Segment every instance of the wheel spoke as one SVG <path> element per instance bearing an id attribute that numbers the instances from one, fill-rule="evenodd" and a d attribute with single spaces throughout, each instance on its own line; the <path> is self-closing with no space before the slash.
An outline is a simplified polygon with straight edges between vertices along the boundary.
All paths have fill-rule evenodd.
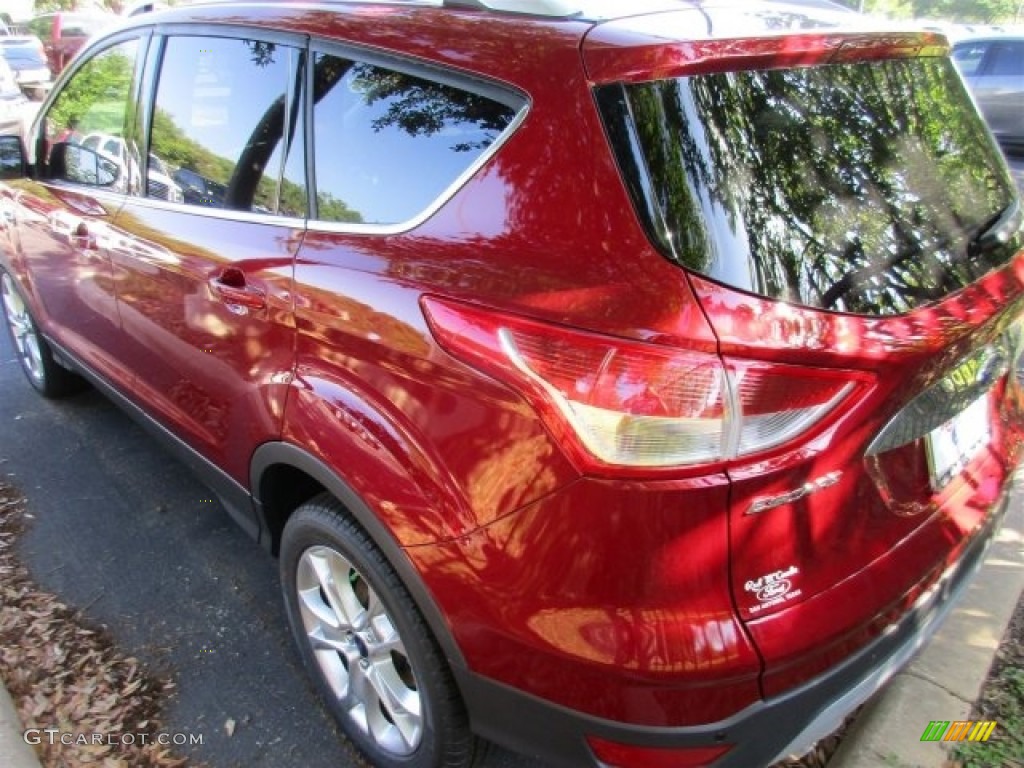
<path id="1" fill-rule="evenodd" d="M 389 616 L 384 613 L 375 617 L 370 624 L 373 639 L 372 643 L 368 643 L 371 657 L 379 658 L 390 657 L 391 652 L 395 652 L 405 657 L 404 646 L 398 633 L 391 621 Z"/>
<path id="2" fill-rule="evenodd" d="M 332 626 L 322 623 L 307 632 L 314 650 L 319 651 L 335 651 L 345 656 L 350 662 L 354 662 L 361 656 L 351 634 Z"/>
<path id="3" fill-rule="evenodd" d="M 364 661 L 360 660 L 349 668 L 349 686 L 347 695 L 341 704 L 350 712 L 362 710 L 365 723 L 366 714 L 378 706 L 378 696 L 367 674 L 368 668 Z"/>
<path id="4" fill-rule="evenodd" d="M 369 678 L 378 696 L 385 707 L 392 716 L 407 715 L 418 718 L 420 714 L 420 701 L 418 693 L 408 687 L 399 675 L 393 663 L 389 662 L 381 662 L 371 665 L 371 670 Z"/>

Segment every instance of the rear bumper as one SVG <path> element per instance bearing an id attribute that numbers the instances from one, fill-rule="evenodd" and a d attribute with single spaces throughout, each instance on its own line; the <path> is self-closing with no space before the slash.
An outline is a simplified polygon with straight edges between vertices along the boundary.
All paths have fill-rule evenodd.
<path id="1" fill-rule="evenodd" d="M 733 748 L 714 764 L 715 768 L 749 768 L 768 764 L 787 755 L 802 753 L 837 728 L 846 716 L 872 696 L 927 642 L 955 603 L 977 569 L 1004 516 L 1009 497 L 1003 493 L 984 526 L 966 547 L 961 558 L 946 570 L 903 617 L 884 634 L 824 674 L 786 693 L 755 703 L 727 719 L 698 726 L 659 728 L 631 725 L 600 719 L 547 702 L 462 669 L 455 672 L 468 706 L 474 730 L 492 740 L 559 766 L 599 766 L 585 739 L 591 735 L 615 742 L 649 747 L 675 748 L 730 744 Z"/>

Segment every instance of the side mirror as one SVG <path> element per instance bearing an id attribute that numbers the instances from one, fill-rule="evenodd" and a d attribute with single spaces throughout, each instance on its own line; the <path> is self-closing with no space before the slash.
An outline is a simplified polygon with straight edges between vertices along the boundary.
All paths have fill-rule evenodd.
<path id="1" fill-rule="evenodd" d="M 78 144 L 62 143 L 54 145 L 51 152 L 50 170 L 52 177 L 80 184 L 97 187 L 112 187 L 116 189 L 121 176 L 121 169 L 117 163 L 93 150 Z"/>
<path id="2" fill-rule="evenodd" d="M 13 135 L 2 135 L 0 139 L 0 180 L 9 180 L 22 178 L 26 175 L 25 152 L 24 146 L 20 137 Z"/>

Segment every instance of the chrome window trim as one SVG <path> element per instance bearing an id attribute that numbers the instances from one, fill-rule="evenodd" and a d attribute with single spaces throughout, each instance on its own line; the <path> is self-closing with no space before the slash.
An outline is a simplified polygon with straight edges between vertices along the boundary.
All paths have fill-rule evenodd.
<path id="1" fill-rule="evenodd" d="M 305 229 L 307 223 L 305 218 L 281 216 L 276 214 L 260 213 L 235 209 L 215 208 L 195 205 L 187 203 L 177 203 L 160 199 L 141 196 L 123 196 L 127 205 L 141 205 L 142 207 L 192 215 L 199 215 L 210 218 L 261 224 L 267 224 L 296 229 Z"/>
<path id="2" fill-rule="evenodd" d="M 123 193 L 110 191 L 105 188 L 79 184 L 62 180 L 49 179 L 41 181 L 44 185 L 64 189 L 94 198 L 98 201 L 117 204 L 116 210 L 106 215 L 112 220 L 129 205 L 192 215 L 201 215 L 211 218 L 260 224 L 266 224 L 295 229 L 306 229 L 306 219 L 230 209 L 210 208 L 183 203 L 175 203 L 155 198 L 128 195 Z M 87 213 L 83 218 L 100 219 L 105 217 Z"/>
<path id="3" fill-rule="evenodd" d="M 121 199 L 124 204 L 140 205 L 147 208 L 205 216 L 211 218 L 268 224 L 335 234 L 395 235 L 413 230 L 430 218 L 452 198 L 491 158 L 505 143 L 526 118 L 529 107 L 527 103 L 519 112 L 503 133 L 447 188 L 422 212 L 412 219 L 396 224 L 381 225 L 323 221 L 229 209 L 212 208 L 185 203 L 179 203 L 141 196 L 129 196 L 92 187 L 83 187 L 93 192 L 99 192 L 104 198 Z M 83 189 L 82 186 L 68 183 L 68 189 Z"/>

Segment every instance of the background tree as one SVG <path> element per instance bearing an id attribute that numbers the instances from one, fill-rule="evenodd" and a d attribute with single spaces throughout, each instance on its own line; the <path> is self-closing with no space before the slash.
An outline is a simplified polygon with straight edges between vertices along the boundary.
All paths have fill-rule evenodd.
<path id="1" fill-rule="evenodd" d="M 877 13 L 899 18 L 920 18 L 939 19 L 964 23 L 984 23 L 1013 22 L 1021 9 L 1021 0 L 836 0 L 847 6 L 869 13 Z M 1018 17 L 1016 21 L 1024 21 Z"/>
<path id="2" fill-rule="evenodd" d="M 122 0 L 34 0 L 34 6 L 37 13 L 41 13 L 57 11 L 88 11 L 98 9 L 119 12 L 123 4 Z"/>

